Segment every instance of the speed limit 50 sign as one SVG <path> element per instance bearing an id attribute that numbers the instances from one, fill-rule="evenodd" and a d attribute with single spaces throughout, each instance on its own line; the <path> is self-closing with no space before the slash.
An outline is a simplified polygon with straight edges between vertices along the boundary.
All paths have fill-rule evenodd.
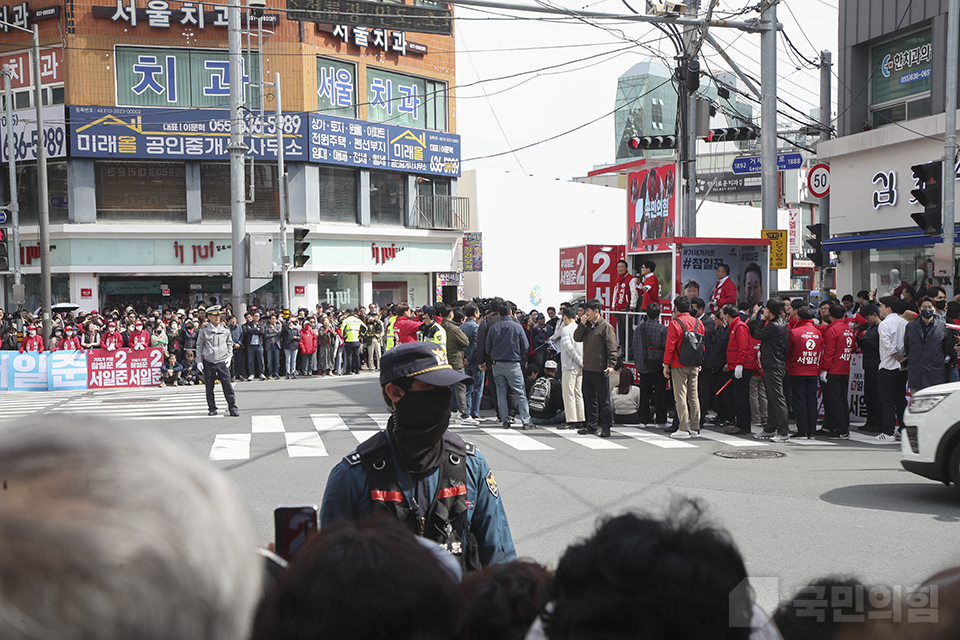
<path id="1" fill-rule="evenodd" d="M 808 187 L 811 194 L 817 198 L 822 198 L 829 195 L 830 187 L 830 170 L 829 165 L 821 163 L 811 168 L 808 174 Z"/>

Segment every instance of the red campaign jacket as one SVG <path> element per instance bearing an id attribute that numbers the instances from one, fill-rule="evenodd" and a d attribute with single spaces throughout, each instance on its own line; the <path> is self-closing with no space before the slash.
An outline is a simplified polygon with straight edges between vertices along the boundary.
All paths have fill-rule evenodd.
<path id="1" fill-rule="evenodd" d="M 719 281 L 715 286 L 711 299 L 714 305 L 714 310 L 721 310 L 725 304 L 736 304 L 737 296 L 737 288 L 732 279 L 728 276 L 721 285 Z"/>
<path id="2" fill-rule="evenodd" d="M 668 327 L 664 357 L 664 366 L 669 366 L 673 368 L 680 368 L 679 357 L 680 343 L 684 332 L 689 331 L 694 331 L 698 334 L 703 335 L 705 330 L 703 323 L 698 319 L 693 318 L 689 313 L 680 313 L 677 318 L 670 321 Z M 683 326 L 682 332 L 678 322 Z"/>
<path id="3" fill-rule="evenodd" d="M 613 301 L 612 308 L 616 311 L 629 311 L 632 296 L 631 285 L 635 277 L 628 273 L 619 277 L 615 284 L 613 295 Z"/>
<path id="4" fill-rule="evenodd" d="M 129 333 L 129 345 L 132 350 L 141 350 L 150 347 L 151 339 L 149 332 L 145 330 L 137 331 L 135 330 Z"/>
<path id="5" fill-rule="evenodd" d="M 119 333 L 116 332 L 112 333 L 107 332 L 102 335 L 100 348 L 105 350 L 112 351 L 123 347 L 123 336 Z"/>
<path id="6" fill-rule="evenodd" d="M 647 277 L 642 280 L 638 286 L 638 289 L 642 290 L 642 299 L 640 303 L 639 311 L 644 311 L 649 303 L 659 303 L 659 293 L 660 287 L 658 279 L 652 272 Z M 643 290 L 647 286 L 651 288 L 648 290 Z"/>
<path id="7" fill-rule="evenodd" d="M 55 350 L 60 351 L 79 350 L 83 350 L 82 344 L 78 336 L 62 337 L 56 345 Z"/>
<path id="8" fill-rule="evenodd" d="M 833 321 L 823 332 L 824 346 L 820 366 L 821 370 L 833 375 L 849 375 L 851 356 L 854 344 L 854 332 L 850 329 L 847 318 L 841 318 Z"/>
<path id="9" fill-rule="evenodd" d="M 812 320 L 798 320 L 790 330 L 786 366 L 787 374 L 791 376 L 818 376 L 820 372 L 820 366 L 824 343 L 823 336 Z"/>
<path id="10" fill-rule="evenodd" d="M 397 316 L 394 326 L 394 330 L 397 337 L 397 344 L 404 343 L 417 342 L 417 333 L 421 324 L 419 320 L 412 319 L 405 316 Z"/>
<path id="11" fill-rule="evenodd" d="M 738 316 L 729 325 L 729 340 L 727 350 L 727 363 L 729 370 L 733 370 L 738 364 L 747 370 L 754 370 L 758 368 L 756 342 L 752 337 L 749 328 Z"/>
<path id="12" fill-rule="evenodd" d="M 21 354 L 26 351 L 31 352 L 44 352 L 44 342 L 42 336 L 38 334 L 34 336 L 28 336 L 23 339 L 20 349 Z"/>

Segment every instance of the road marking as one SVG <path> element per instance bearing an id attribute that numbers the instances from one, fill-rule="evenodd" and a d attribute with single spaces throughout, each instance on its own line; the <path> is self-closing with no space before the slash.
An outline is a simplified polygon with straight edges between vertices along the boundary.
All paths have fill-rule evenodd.
<path id="1" fill-rule="evenodd" d="M 546 444 L 517 431 L 504 429 L 502 428 L 482 428 L 481 430 L 489 435 L 515 449 L 522 451 L 547 450 L 554 450 L 554 448 Z"/>
<path id="2" fill-rule="evenodd" d="M 375 421 L 377 425 L 381 430 L 386 428 L 388 420 L 391 414 L 377 414 L 369 413 L 368 416 Z"/>
<path id="3" fill-rule="evenodd" d="M 339 431 L 348 430 L 348 428 L 342 419 L 339 414 L 311 414 L 310 416 L 315 428 L 318 432 Z"/>
<path id="4" fill-rule="evenodd" d="M 798 438 L 790 437 L 790 444 L 793 444 L 805 446 L 836 446 L 839 444 L 837 442 L 829 441 L 818 439 L 810 440 Z"/>
<path id="5" fill-rule="evenodd" d="M 217 434 L 212 446 L 209 458 L 211 460 L 246 460 L 250 458 L 250 450 L 251 434 Z"/>
<path id="6" fill-rule="evenodd" d="M 319 434 L 315 431 L 309 432 L 285 432 L 285 436 L 287 451 L 289 457 L 325 457 L 329 455 L 323 443 Z"/>
<path id="7" fill-rule="evenodd" d="M 682 440 L 673 439 L 662 435 L 641 431 L 637 429 L 628 429 L 615 427 L 612 430 L 640 441 L 649 444 L 665 449 L 698 448 L 695 444 Z"/>
<path id="8" fill-rule="evenodd" d="M 282 419 L 280 415 L 258 415 L 252 416 L 252 433 L 283 433 L 285 431 Z"/>
<path id="9" fill-rule="evenodd" d="M 701 437 L 719 442 L 734 447 L 769 446 L 768 442 L 742 438 L 736 436 L 708 431 L 701 428 Z"/>
<path id="10" fill-rule="evenodd" d="M 568 430 L 560 430 L 555 427 L 543 427 L 548 431 L 567 439 L 587 448 L 595 450 L 622 449 L 628 448 L 607 439 L 602 439 L 595 435 L 584 434 L 582 435 L 572 429 Z"/>
<path id="11" fill-rule="evenodd" d="M 361 444 L 378 433 L 379 433 L 379 430 L 361 429 L 354 430 L 350 430 L 350 432 L 357 440 L 358 444 Z"/>

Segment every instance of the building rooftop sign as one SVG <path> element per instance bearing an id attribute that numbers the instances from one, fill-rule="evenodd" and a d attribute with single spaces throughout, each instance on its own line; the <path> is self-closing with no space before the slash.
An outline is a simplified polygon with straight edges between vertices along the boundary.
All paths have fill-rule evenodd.
<path id="1" fill-rule="evenodd" d="M 446 9 L 359 0 L 287 0 L 287 16 L 289 20 L 408 31 L 451 36 L 452 32 L 452 10 Z"/>

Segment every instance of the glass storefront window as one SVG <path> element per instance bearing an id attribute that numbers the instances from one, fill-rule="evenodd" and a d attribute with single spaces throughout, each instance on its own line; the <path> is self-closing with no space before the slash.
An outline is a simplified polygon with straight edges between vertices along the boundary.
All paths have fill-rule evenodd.
<path id="1" fill-rule="evenodd" d="M 367 87 L 366 91 L 367 117 L 369 121 L 440 130 L 446 130 L 447 87 L 446 83 L 392 72 L 367 66 Z"/>
<path id="2" fill-rule="evenodd" d="M 343 61 L 329 58 L 317 57 L 318 111 L 326 114 L 344 116 L 352 118 L 356 118 L 356 101 L 355 97 L 356 77 L 356 65 Z"/>
<path id="3" fill-rule="evenodd" d="M 32 312 L 41 306 L 41 290 L 40 275 L 22 274 L 22 282 L 25 287 L 26 301 L 22 309 Z M 70 302 L 70 275 L 51 274 L 51 305 L 63 302 Z M 13 277 L 6 278 L 5 293 L 7 304 L 5 308 L 9 311 L 16 311 L 16 305 L 12 304 L 13 296 Z"/>
<path id="4" fill-rule="evenodd" d="M 870 291 L 876 288 L 878 297 L 892 295 L 903 283 L 915 289 L 934 273 L 934 246 L 927 246 L 884 249 L 873 249 L 861 252 L 861 262 L 863 289 Z"/>
<path id="5" fill-rule="evenodd" d="M 319 166 L 320 203 L 320 219 L 325 222 L 336 222 L 357 223 L 357 170 L 327 166 Z"/>
<path id="6" fill-rule="evenodd" d="M 374 273 L 372 277 L 373 291 L 373 301 L 381 308 L 391 303 L 407 302 L 412 308 L 429 303 L 428 275 L 389 274 L 385 273 L 379 274 Z"/>
<path id="7" fill-rule="evenodd" d="M 325 306 L 331 305 L 338 309 L 352 309 L 358 307 L 360 290 L 359 279 L 359 273 L 342 273 L 336 274 L 322 273 L 318 275 L 319 302 Z"/>
<path id="8" fill-rule="evenodd" d="M 36 163 L 22 163 L 17 163 L 17 185 L 19 208 L 19 223 L 24 224 L 38 224 L 37 170 Z M 47 169 L 49 205 L 50 222 L 67 222 L 69 218 L 68 208 L 67 173 L 66 162 L 48 162 Z M 2 186 L 2 197 L 4 202 L 9 202 L 9 181 L 7 171 L 1 171 L 0 182 Z"/>
<path id="9" fill-rule="evenodd" d="M 404 221 L 404 206 L 405 202 L 404 193 L 405 174 L 393 172 L 382 172 L 370 171 L 370 220 L 372 225 L 402 225 Z"/>
<path id="10" fill-rule="evenodd" d="M 97 200 L 97 217 L 101 220 L 148 221 L 167 221 L 186 222 L 186 187 L 185 166 L 184 162 L 115 162 L 97 160 L 95 164 L 95 177 Z"/>
<path id="11" fill-rule="evenodd" d="M 202 162 L 200 166 L 201 176 L 201 197 L 202 219 L 207 220 L 229 220 L 231 216 L 230 175 L 230 165 L 226 162 Z M 254 185 L 254 201 L 246 203 L 246 220 L 272 221 L 279 221 L 279 196 L 276 164 L 256 162 L 253 167 Z M 246 164 L 246 188 L 248 195 L 251 176 L 251 166 Z"/>

